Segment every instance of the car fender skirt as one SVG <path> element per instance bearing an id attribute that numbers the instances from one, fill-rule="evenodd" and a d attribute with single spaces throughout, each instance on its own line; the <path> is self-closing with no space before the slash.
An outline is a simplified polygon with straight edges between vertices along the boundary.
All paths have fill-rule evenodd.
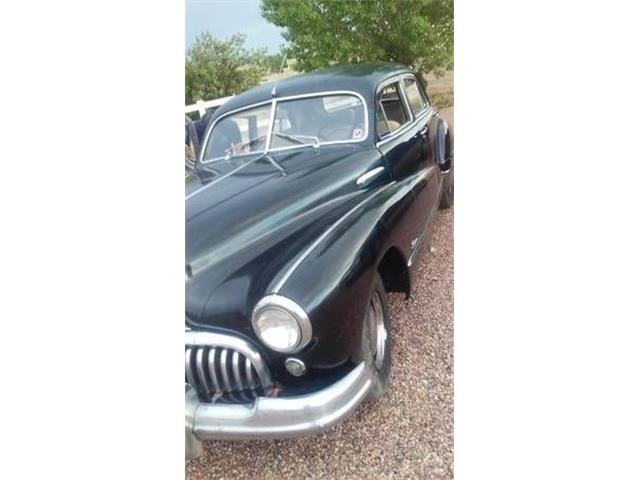
<path id="1" fill-rule="evenodd" d="M 198 403 L 195 407 L 187 401 L 186 429 L 191 428 L 191 438 L 186 441 L 187 457 L 198 456 L 200 447 L 199 440 L 271 439 L 286 438 L 319 433 L 339 423 L 349 416 L 366 397 L 371 387 L 374 374 L 372 367 L 362 362 L 343 378 L 332 385 L 317 392 L 300 396 L 283 398 L 259 397 L 251 404 L 234 404 Z M 192 399 L 187 391 L 187 400 Z"/>

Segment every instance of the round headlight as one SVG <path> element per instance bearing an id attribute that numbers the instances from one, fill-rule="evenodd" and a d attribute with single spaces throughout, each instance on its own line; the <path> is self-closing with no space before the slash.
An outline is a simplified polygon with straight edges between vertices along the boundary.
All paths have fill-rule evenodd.
<path id="1" fill-rule="evenodd" d="M 266 346 L 275 351 L 288 353 L 298 351 L 306 345 L 311 338 L 311 325 L 305 311 L 294 302 L 288 298 L 277 295 L 269 295 L 261 300 L 254 309 L 252 321 L 253 328 L 257 336 Z"/>

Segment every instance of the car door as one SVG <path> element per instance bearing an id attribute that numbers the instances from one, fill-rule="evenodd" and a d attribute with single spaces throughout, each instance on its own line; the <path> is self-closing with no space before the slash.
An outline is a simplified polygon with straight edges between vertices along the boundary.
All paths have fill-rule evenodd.
<path id="1" fill-rule="evenodd" d="M 385 82 L 378 89 L 376 99 L 376 121 L 377 147 L 384 156 L 392 178 L 406 190 L 402 204 L 399 209 L 401 213 L 394 226 L 399 244 L 408 258 L 415 248 L 419 237 L 424 228 L 424 223 L 427 217 L 425 210 L 427 197 L 421 194 L 424 172 L 427 165 L 427 152 L 424 139 L 427 132 L 421 119 L 417 122 L 412 114 L 403 91 L 401 76 Z"/>
<path id="2" fill-rule="evenodd" d="M 416 240 L 416 251 L 424 241 L 430 237 L 430 230 L 434 213 L 437 209 L 440 191 L 439 178 L 437 170 L 436 159 L 437 124 L 438 120 L 435 111 L 429 104 L 427 97 L 415 75 L 409 74 L 402 77 L 402 89 L 415 123 L 422 143 L 422 156 L 420 164 L 420 180 L 416 188 L 416 201 L 421 207 L 421 217 L 420 222 L 421 230 Z"/>

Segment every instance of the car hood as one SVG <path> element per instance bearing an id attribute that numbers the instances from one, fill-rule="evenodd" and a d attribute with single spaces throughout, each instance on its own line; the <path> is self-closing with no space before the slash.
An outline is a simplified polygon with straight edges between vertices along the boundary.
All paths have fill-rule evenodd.
<path id="1" fill-rule="evenodd" d="M 318 152 L 311 148 L 295 149 L 271 154 L 272 164 L 267 158 L 241 157 L 229 162 L 221 161 L 186 178 L 186 261 L 187 267 L 186 306 L 188 321 L 195 324 L 242 330 L 251 337 L 249 321 L 253 306 L 266 293 L 270 291 L 284 269 L 291 264 L 299 254 L 368 192 L 356 185 L 356 179 L 379 160 L 379 153 L 359 146 L 323 146 Z"/>

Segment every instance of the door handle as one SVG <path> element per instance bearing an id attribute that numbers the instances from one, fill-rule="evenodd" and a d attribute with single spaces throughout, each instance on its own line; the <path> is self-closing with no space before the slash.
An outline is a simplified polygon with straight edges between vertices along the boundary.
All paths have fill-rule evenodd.
<path id="1" fill-rule="evenodd" d="M 419 133 L 419 136 L 426 138 L 428 135 L 428 127 L 424 127 Z"/>
<path id="2" fill-rule="evenodd" d="M 385 167 L 379 166 L 367 172 L 359 177 L 356 182 L 358 186 L 366 185 L 372 181 L 381 174 L 383 173 Z"/>

